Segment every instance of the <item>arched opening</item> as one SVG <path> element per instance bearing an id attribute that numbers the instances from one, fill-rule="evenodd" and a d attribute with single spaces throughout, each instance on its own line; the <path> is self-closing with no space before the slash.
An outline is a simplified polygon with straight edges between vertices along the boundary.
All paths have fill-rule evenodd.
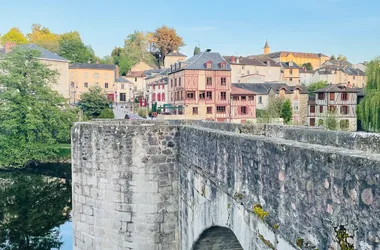
<path id="1" fill-rule="evenodd" d="M 212 227 L 204 231 L 200 236 L 193 246 L 193 250 L 243 250 L 243 249 L 235 235 L 229 228 L 221 227 L 215 226 L 217 227 Z"/>

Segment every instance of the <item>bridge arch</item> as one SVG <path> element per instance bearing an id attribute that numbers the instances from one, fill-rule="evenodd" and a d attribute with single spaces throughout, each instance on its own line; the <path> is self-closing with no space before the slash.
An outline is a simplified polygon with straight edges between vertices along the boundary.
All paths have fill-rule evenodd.
<path id="1" fill-rule="evenodd" d="M 194 244 L 192 250 L 206 250 L 210 249 L 217 250 L 243 250 L 243 249 L 237 238 L 232 230 L 228 228 L 218 226 L 214 226 L 207 229 L 200 235 L 198 239 Z"/>

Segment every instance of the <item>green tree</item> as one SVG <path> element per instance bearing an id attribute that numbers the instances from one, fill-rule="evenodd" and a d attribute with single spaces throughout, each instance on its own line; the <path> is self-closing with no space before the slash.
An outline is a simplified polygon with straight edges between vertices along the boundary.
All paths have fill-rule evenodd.
<path id="1" fill-rule="evenodd" d="M 281 109 L 280 117 L 283 118 L 285 123 L 287 124 L 291 121 L 292 117 L 292 110 L 291 101 L 288 99 L 286 99 L 283 103 Z"/>
<path id="2" fill-rule="evenodd" d="M 195 46 L 194 51 L 194 55 L 200 54 L 201 53 L 201 49 L 197 46 Z"/>
<path id="3" fill-rule="evenodd" d="M 40 46 L 52 52 L 53 52 L 57 53 L 59 49 L 59 42 L 60 36 L 51 32 L 49 29 L 38 24 L 33 24 L 32 27 L 32 32 L 26 35 L 28 36 L 29 42 Z"/>
<path id="4" fill-rule="evenodd" d="M 284 99 L 280 97 L 273 97 L 269 99 L 268 104 L 265 110 L 261 111 L 260 114 L 261 118 L 268 119 L 276 118 L 280 118 L 281 114 L 282 104 L 283 106 Z"/>
<path id="5" fill-rule="evenodd" d="M 310 84 L 308 87 L 309 96 L 315 96 L 314 90 L 315 91 L 319 89 L 323 88 L 329 85 L 326 81 L 318 81 L 320 82 L 315 82 Z"/>
<path id="6" fill-rule="evenodd" d="M 330 58 L 330 60 L 334 60 L 335 62 L 336 58 L 333 54 Z"/>
<path id="7" fill-rule="evenodd" d="M 313 67 L 311 63 L 310 62 L 306 63 L 305 63 L 301 66 L 304 67 L 308 70 L 313 70 Z"/>
<path id="8" fill-rule="evenodd" d="M 67 141 L 70 133 L 70 127 L 76 119 L 75 114 L 67 109 L 66 100 L 55 91 L 51 89 L 50 84 L 56 83 L 57 72 L 50 69 L 39 61 L 40 52 L 35 50 L 25 50 L 17 48 L 5 55 L 0 62 L 0 72 L 5 73 L 0 75 L 0 82 L 5 88 L 0 94 L 0 166 L 5 167 L 17 167 L 22 166 L 30 162 L 35 162 L 46 161 L 57 156 L 58 150 L 57 143 L 61 141 Z"/>
<path id="9" fill-rule="evenodd" d="M 84 114 L 90 118 L 95 118 L 99 117 L 103 110 L 107 108 L 109 108 L 110 102 L 107 98 L 106 94 L 101 87 L 97 86 L 94 86 L 90 87 L 89 92 L 83 93 L 81 96 L 81 100 L 79 105 L 82 110 L 83 110 Z"/>
<path id="10" fill-rule="evenodd" d="M 106 108 L 102 110 L 99 116 L 99 118 L 106 119 L 112 119 L 114 118 L 114 114 L 112 110 L 110 108 Z"/>
<path id="11" fill-rule="evenodd" d="M 3 44 L 6 42 L 12 42 L 18 45 L 22 44 L 26 44 L 28 41 L 26 37 L 18 28 L 14 27 L 12 28 L 0 38 L 1 43 Z"/>
<path id="12" fill-rule="evenodd" d="M 329 130 L 337 130 L 338 126 L 338 121 L 336 117 L 335 111 L 329 111 L 325 120 L 325 127 Z"/>
<path id="13" fill-rule="evenodd" d="M 73 63 L 82 63 L 95 62 L 95 56 L 93 51 L 91 47 L 87 46 L 79 39 L 71 34 L 70 36 L 66 35 L 63 37 L 67 37 L 69 38 L 64 38 L 62 37 L 59 42 L 59 50 L 58 54 L 63 57 L 69 60 Z"/>
<path id="14" fill-rule="evenodd" d="M 366 72 L 367 76 L 366 94 L 365 96 L 358 106 L 357 113 L 358 111 L 358 118 L 361 122 L 362 128 L 367 131 L 380 132 L 380 57 L 378 57 L 368 63 Z"/>

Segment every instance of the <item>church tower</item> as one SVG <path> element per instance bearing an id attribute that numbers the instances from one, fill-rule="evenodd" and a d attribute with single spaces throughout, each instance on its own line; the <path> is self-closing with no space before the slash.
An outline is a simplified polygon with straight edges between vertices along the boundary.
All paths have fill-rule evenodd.
<path id="1" fill-rule="evenodd" d="M 269 54 L 270 52 L 270 48 L 267 41 L 266 42 L 264 48 L 264 54 Z"/>

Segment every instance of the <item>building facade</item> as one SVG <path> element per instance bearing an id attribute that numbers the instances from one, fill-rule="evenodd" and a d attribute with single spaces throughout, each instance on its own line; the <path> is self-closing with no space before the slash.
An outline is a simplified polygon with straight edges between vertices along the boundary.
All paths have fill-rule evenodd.
<path id="1" fill-rule="evenodd" d="M 168 77 L 164 77 L 160 79 L 159 79 L 147 84 L 147 90 L 148 96 L 147 100 L 148 100 L 149 107 L 152 107 L 153 104 L 157 104 L 157 107 L 164 107 L 168 102 L 169 91 L 168 86 Z M 164 114 L 167 110 L 163 110 Z"/>
<path id="2" fill-rule="evenodd" d="M 301 79 L 300 74 L 300 70 L 302 70 L 302 68 L 300 67 L 295 63 L 291 61 L 289 62 L 280 62 L 281 68 L 282 81 L 286 82 L 288 85 L 295 86 L 300 85 Z"/>
<path id="3" fill-rule="evenodd" d="M 312 78 L 313 82 L 324 81 L 330 84 L 342 84 L 340 83 L 348 84 L 354 87 L 358 88 L 362 88 L 366 86 L 367 78 L 365 72 L 361 71 L 360 69 L 356 69 L 351 67 L 344 67 L 333 65 L 325 65 L 315 71 Z"/>
<path id="4" fill-rule="evenodd" d="M 145 80 L 146 76 L 145 72 L 151 70 L 153 70 L 153 67 L 142 61 L 140 61 L 140 62 L 132 66 L 130 70 L 126 75 L 126 79 L 133 83 L 134 87 L 134 93 L 143 96 L 147 95 L 146 94 L 146 84 Z"/>
<path id="5" fill-rule="evenodd" d="M 341 84 L 337 85 L 330 85 L 324 88 L 315 91 L 315 98 L 309 100 L 308 109 L 308 126 L 325 126 L 328 118 L 337 120 L 337 128 L 342 130 L 355 131 L 357 130 L 357 119 L 356 110 L 358 102 L 358 95 L 363 93 L 363 89 L 351 88 L 345 84 Z"/>
<path id="6" fill-rule="evenodd" d="M 186 61 L 187 57 L 187 56 L 181 53 L 180 53 L 176 50 L 174 50 L 166 55 L 164 59 L 164 68 L 170 68 L 170 65 L 174 64 L 178 62 L 181 62 Z"/>

